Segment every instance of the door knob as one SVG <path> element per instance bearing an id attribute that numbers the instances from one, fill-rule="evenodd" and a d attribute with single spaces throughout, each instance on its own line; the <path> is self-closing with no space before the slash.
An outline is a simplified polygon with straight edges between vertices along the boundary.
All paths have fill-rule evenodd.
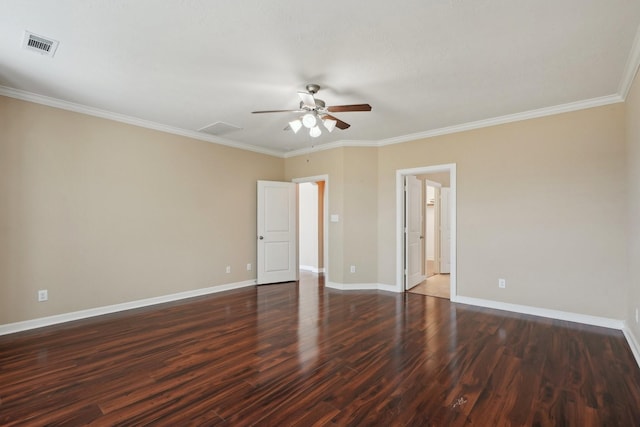
<path id="1" fill-rule="evenodd" d="M 265 238 L 263 236 L 259 236 L 259 239 L 262 240 Z"/>

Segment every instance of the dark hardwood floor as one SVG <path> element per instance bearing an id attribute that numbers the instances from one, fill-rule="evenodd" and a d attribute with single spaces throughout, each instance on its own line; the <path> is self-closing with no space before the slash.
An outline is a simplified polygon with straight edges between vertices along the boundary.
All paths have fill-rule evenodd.
<path id="1" fill-rule="evenodd" d="M 313 276 L 306 275 L 300 284 L 292 283 L 252 287 L 0 337 L 0 425 L 226 425 L 309 426 L 313 425 L 554 426 L 640 426 L 640 371 L 624 338 L 619 331 L 454 304 L 445 299 L 377 291 L 340 291 L 323 288 Z"/>

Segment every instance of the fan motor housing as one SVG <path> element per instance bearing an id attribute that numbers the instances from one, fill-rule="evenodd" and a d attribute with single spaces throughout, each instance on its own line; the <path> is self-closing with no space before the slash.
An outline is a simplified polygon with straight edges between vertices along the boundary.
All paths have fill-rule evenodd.
<path id="1" fill-rule="evenodd" d="M 316 106 L 314 109 L 315 110 L 325 108 L 326 105 L 324 101 L 320 99 L 314 98 Z M 309 109 L 309 107 L 305 106 L 305 105 L 301 100 L 300 105 L 300 109 Z"/>

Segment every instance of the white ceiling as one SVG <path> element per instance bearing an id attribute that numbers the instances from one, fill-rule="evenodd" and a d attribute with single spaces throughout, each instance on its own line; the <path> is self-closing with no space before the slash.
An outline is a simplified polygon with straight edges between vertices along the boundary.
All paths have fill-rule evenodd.
<path id="1" fill-rule="evenodd" d="M 243 128 L 216 138 L 203 138 L 271 153 L 283 153 L 329 143 L 374 143 L 397 140 L 460 125 L 572 103 L 597 104 L 619 99 L 634 65 L 633 46 L 640 22 L 640 0 L 408 0 L 400 2 L 353 0 L 315 2 L 295 0 L 263 1 L 159 0 L 0 0 L 0 94 L 44 100 L 29 93 L 66 101 L 59 105 L 104 115 L 111 113 L 125 121 L 145 120 L 150 125 L 188 134 L 220 120 Z M 305 133 L 283 132 L 291 114 L 250 115 L 253 110 L 298 108 L 297 94 L 308 83 L 318 83 L 323 87 L 317 96 L 330 105 L 370 103 L 373 112 L 335 113 L 339 117 L 353 127 L 312 139 Z M 25 30 L 60 41 L 59 47 L 53 59 L 21 48 Z"/>

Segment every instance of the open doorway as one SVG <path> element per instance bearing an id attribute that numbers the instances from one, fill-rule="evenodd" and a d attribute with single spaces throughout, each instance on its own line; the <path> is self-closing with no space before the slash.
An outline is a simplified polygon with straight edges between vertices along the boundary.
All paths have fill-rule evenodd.
<path id="1" fill-rule="evenodd" d="M 422 206 L 424 214 L 423 234 L 424 238 L 424 275 L 425 279 L 412 289 L 411 292 L 429 296 L 450 299 L 450 232 L 449 223 L 450 177 L 448 172 L 440 172 L 420 175 L 416 177 L 423 184 L 424 194 L 424 202 Z"/>
<path id="2" fill-rule="evenodd" d="M 299 226 L 298 239 L 298 259 L 299 277 L 303 275 L 313 275 L 324 276 L 328 270 L 328 241 L 327 237 L 328 225 L 328 175 L 323 175 L 294 179 L 293 182 L 298 184 L 298 222 Z"/>
<path id="3" fill-rule="evenodd" d="M 316 182 L 307 182 L 298 184 L 298 189 L 299 241 L 299 268 L 301 272 L 306 271 L 319 274 L 324 273 L 323 240 L 323 209 L 324 181 L 318 181 Z"/>
<path id="4" fill-rule="evenodd" d="M 442 165 L 400 170 L 396 171 L 397 185 L 397 286 L 401 292 L 410 289 L 415 292 L 455 300 L 457 294 L 456 271 L 456 202 L 455 164 Z M 418 230 L 421 246 L 412 245 L 415 239 L 416 230 Z M 415 218 L 419 218 L 421 226 L 419 230 L 413 225 Z M 410 190 L 419 184 L 420 197 L 416 196 L 416 190 Z M 420 204 L 420 212 L 416 213 L 416 204 Z M 418 281 L 417 274 L 420 270 L 422 278 Z M 420 265 L 416 264 L 419 255 Z"/>

